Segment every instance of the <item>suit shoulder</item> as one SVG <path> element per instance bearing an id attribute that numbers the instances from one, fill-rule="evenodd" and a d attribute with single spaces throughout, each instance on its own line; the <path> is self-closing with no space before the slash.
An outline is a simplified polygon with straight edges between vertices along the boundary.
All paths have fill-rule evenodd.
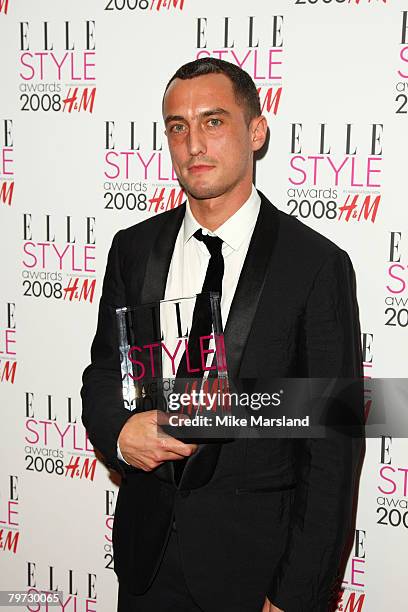
<path id="1" fill-rule="evenodd" d="M 144 220 L 122 229 L 117 232 L 115 236 L 124 248 L 130 243 L 134 243 L 136 239 L 140 243 L 150 243 L 165 224 L 171 221 L 174 216 L 182 214 L 185 207 L 185 203 L 175 208 L 159 214 L 156 214 Z"/>
<path id="2" fill-rule="evenodd" d="M 305 277 L 314 276 L 326 262 L 342 262 L 349 266 L 352 264 L 348 253 L 333 241 L 297 218 L 283 211 L 273 204 L 260 192 L 261 198 L 265 205 L 272 208 L 275 221 L 278 226 L 276 245 L 277 259 L 284 261 L 287 270 L 292 269 Z"/>
<path id="3" fill-rule="evenodd" d="M 136 223 L 130 226 L 119 231 L 126 235 L 132 235 L 136 233 L 154 232 L 158 230 L 175 215 L 180 213 L 180 208 L 184 208 L 184 203 L 182 205 L 173 209 L 166 211 L 162 213 L 156 214 L 142 221 Z"/>
<path id="4" fill-rule="evenodd" d="M 347 253 L 340 246 L 326 236 L 306 224 L 297 218 L 277 208 L 280 222 L 280 228 L 282 239 L 293 244 L 298 252 L 313 253 L 318 257 L 325 257 L 339 255 Z"/>

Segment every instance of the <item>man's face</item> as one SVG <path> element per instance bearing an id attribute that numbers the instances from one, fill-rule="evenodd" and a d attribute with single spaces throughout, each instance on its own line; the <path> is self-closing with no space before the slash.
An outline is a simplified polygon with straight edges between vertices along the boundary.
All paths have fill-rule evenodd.
<path id="1" fill-rule="evenodd" d="M 209 74 L 185 80 L 175 79 L 169 87 L 164 98 L 163 111 L 169 148 L 174 168 L 180 182 L 186 191 L 198 200 L 215 198 L 229 192 L 242 182 L 252 180 L 253 163 L 252 152 L 260 146 L 254 146 L 253 137 L 253 119 L 249 127 L 245 119 L 243 106 L 237 103 L 230 79 L 222 74 Z"/>

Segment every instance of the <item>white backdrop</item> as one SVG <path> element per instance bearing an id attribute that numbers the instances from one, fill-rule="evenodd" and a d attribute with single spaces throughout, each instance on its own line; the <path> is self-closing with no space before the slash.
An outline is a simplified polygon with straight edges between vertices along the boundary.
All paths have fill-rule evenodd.
<path id="1" fill-rule="evenodd" d="M 111 612 L 116 609 L 117 580 L 113 570 L 110 536 L 117 492 L 118 478 L 97 461 L 81 422 L 80 377 L 88 362 L 108 248 L 115 232 L 182 202 L 182 194 L 173 176 L 161 119 L 161 100 L 164 85 L 179 65 L 199 56 L 214 55 L 242 65 L 256 81 L 271 130 L 268 153 L 257 163 L 256 184 L 275 204 L 335 241 L 350 254 L 357 276 L 366 376 L 407 377 L 408 285 L 408 237 L 406 195 L 408 116 L 408 0 L 254 0 L 250 2 L 175 0 L 0 0 L 0 258 L 1 262 L 0 337 L 1 462 L 0 467 L 0 589 L 62 589 L 65 612 Z M 405 611 L 406 549 L 408 542 L 408 443 L 404 438 L 369 439 L 361 481 L 354 546 L 345 575 L 345 591 L 337 609 L 349 612 Z M 35 605 L 22 608 L 34 612 L 47 608 Z"/>

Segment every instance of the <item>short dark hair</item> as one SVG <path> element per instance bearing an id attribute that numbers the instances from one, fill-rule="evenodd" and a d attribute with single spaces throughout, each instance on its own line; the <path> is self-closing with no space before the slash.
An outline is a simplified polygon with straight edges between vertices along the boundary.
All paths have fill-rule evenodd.
<path id="1" fill-rule="evenodd" d="M 171 83 L 178 78 L 183 80 L 190 79 L 200 76 L 210 74 L 223 74 L 229 78 L 232 84 L 237 103 L 244 107 L 244 114 L 248 124 L 252 119 L 261 115 L 261 110 L 258 92 L 254 82 L 248 73 L 236 65 L 221 59 L 210 57 L 205 57 L 187 63 L 183 65 L 176 71 L 167 84 L 164 92 L 163 99 Z"/>

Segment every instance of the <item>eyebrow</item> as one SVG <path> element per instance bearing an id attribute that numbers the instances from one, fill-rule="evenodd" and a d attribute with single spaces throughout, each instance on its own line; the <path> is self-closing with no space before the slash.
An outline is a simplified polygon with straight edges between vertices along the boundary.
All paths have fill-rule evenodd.
<path id="1" fill-rule="evenodd" d="M 204 111 L 198 114 L 202 117 L 207 117 L 215 115 L 230 115 L 229 111 L 220 107 L 216 107 L 218 108 L 211 109 Z M 184 121 L 185 119 L 186 118 L 180 115 L 168 115 L 165 119 L 166 126 L 169 122 L 174 121 Z"/>

